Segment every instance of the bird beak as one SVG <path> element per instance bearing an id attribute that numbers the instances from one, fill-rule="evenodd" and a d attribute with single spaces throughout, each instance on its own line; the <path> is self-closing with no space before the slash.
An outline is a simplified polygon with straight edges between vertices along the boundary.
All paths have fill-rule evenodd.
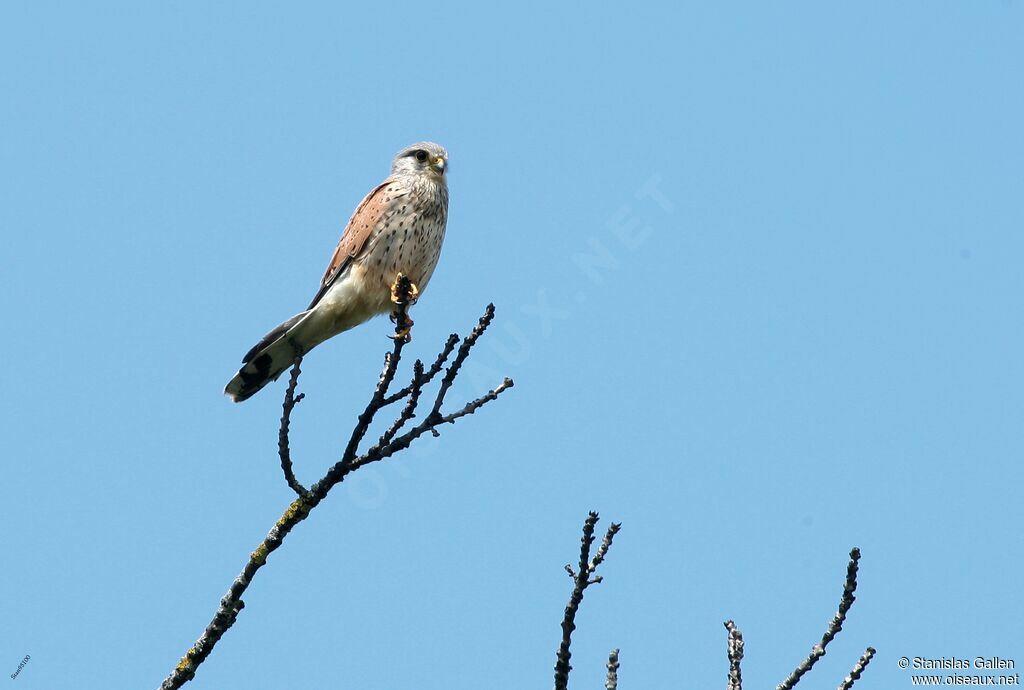
<path id="1" fill-rule="evenodd" d="M 439 174 L 443 174 L 445 171 L 447 161 L 442 157 L 438 156 L 434 161 L 432 166 Z"/>

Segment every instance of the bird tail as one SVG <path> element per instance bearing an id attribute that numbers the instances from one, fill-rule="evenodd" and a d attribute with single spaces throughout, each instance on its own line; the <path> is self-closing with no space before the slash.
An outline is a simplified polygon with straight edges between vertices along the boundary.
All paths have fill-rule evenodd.
<path id="1" fill-rule="evenodd" d="M 301 347 L 292 336 L 299 325 L 311 312 L 311 310 L 296 315 L 279 325 L 262 338 L 243 358 L 243 365 L 227 385 L 224 391 L 235 403 L 245 401 L 269 383 L 275 380 L 303 354 Z"/>

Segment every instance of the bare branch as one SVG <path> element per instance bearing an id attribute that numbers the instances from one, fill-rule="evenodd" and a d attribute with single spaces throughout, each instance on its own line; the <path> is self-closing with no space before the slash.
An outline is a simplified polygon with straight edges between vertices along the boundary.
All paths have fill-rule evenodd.
<path id="1" fill-rule="evenodd" d="M 290 417 L 295 406 L 304 398 L 304 394 L 295 395 L 298 379 L 301 372 L 300 367 L 302 358 L 298 357 L 293 365 L 283 404 L 283 411 L 280 423 L 279 438 L 279 454 L 282 468 L 287 484 L 301 497 L 306 495 L 307 491 L 297 479 L 294 474 L 289 444 Z"/>
<path id="2" fill-rule="evenodd" d="M 603 561 L 611 545 L 613 538 L 621 528 L 621 524 L 616 523 L 612 523 L 607 532 L 599 548 L 598 552 L 590 563 L 589 567 L 591 571 L 595 570 Z"/>
<path id="3" fill-rule="evenodd" d="M 593 561 L 590 558 L 591 547 L 595 539 L 594 533 L 599 517 L 597 512 L 591 511 L 584 523 L 581 541 L 579 564 L 576 572 L 569 564 L 565 568 L 573 578 L 574 586 L 562 622 L 562 639 L 556 657 L 554 690 L 566 690 L 571 667 L 571 637 L 575 627 L 575 618 L 587 587 L 602 581 L 600 576 L 593 576 L 596 569 L 604 559 L 615 535 L 622 526 L 616 522 L 611 524 Z"/>
<path id="4" fill-rule="evenodd" d="M 460 338 L 457 334 L 451 334 L 448 339 L 444 347 L 437 357 L 435 361 L 426 372 L 421 387 L 431 382 L 436 375 L 441 370 Z M 414 388 L 411 384 L 386 397 L 383 402 L 382 406 L 386 406 L 398 401 L 409 395 Z"/>
<path id="5" fill-rule="evenodd" d="M 876 650 L 869 646 L 849 674 L 838 687 L 838 690 L 850 690 L 854 684 L 861 676 L 875 654 Z"/>
<path id="6" fill-rule="evenodd" d="M 413 417 L 424 385 L 439 372 L 458 341 L 458 336 L 450 337 L 431 369 L 424 373 L 422 362 L 416 362 L 411 385 L 389 397 L 388 390 L 394 379 L 403 349 L 410 340 L 409 333 L 413 321 L 408 317 L 411 288 L 409 281 L 400 275 L 393 289 L 396 305 L 392 318 L 396 325 L 392 349 L 386 356 L 383 368 L 371 399 L 358 419 L 340 460 L 333 465 L 320 480 L 307 490 L 294 478 L 288 439 L 291 412 L 303 396 L 294 394 L 299 374 L 299 362 L 295 363 L 286 393 L 279 437 L 279 451 L 286 480 L 299 497 L 288 507 L 257 548 L 220 602 L 217 612 L 196 643 L 188 651 L 174 670 L 160 686 L 161 690 L 175 690 L 190 680 L 224 634 L 233 624 L 245 604 L 241 598 L 258 570 L 264 566 L 270 554 L 280 547 L 288 533 L 326 497 L 329 491 L 353 471 L 364 465 L 387 457 L 407 447 L 417 438 L 428 431 L 436 434 L 436 425 L 452 422 L 493 400 L 514 383 L 509 378 L 489 393 L 467 404 L 463 409 L 445 416 L 440 413 L 446 395 L 473 346 L 493 319 L 494 307 L 489 305 L 477 325 L 466 339 L 442 380 L 441 387 L 428 417 L 411 430 L 395 438 L 403 426 Z M 358 455 L 358 447 L 378 411 L 385 406 L 406 396 L 410 398 L 402 411 L 372 448 L 363 455 Z"/>
<path id="7" fill-rule="evenodd" d="M 727 690 L 742 690 L 742 685 L 741 662 L 744 652 L 744 644 L 742 634 L 731 619 L 723 623 L 728 632 L 728 643 L 727 650 L 729 662 L 729 672 L 728 677 Z"/>
<path id="8" fill-rule="evenodd" d="M 407 403 L 400 414 L 381 437 L 375 447 L 383 447 L 387 445 L 407 422 L 415 416 L 415 412 L 425 379 L 423 365 L 420 360 L 416 360 L 412 382 L 410 386 L 410 395 Z"/>
<path id="9" fill-rule="evenodd" d="M 442 416 L 438 421 L 437 426 L 444 424 L 453 423 L 458 419 L 464 416 L 471 414 L 488 402 L 494 400 L 503 392 L 507 389 L 513 387 L 514 383 L 512 379 L 506 377 L 501 384 L 488 393 L 468 403 L 461 409 L 455 412 Z"/>
<path id="10" fill-rule="evenodd" d="M 617 671 L 620 666 L 619 657 L 619 649 L 614 649 L 610 652 L 607 664 L 606 690 L 617 690 Z"/>
<path id="11" fill-rule="evenodd" d="M 405 324 L 407 320 L 406 309 L 402 304 L 395 311 L 396 327 L 393 350 L 385 356 L 385 364 L 380 376 L 374 393 L 363 412 L 359 415 L 357 424 L 344 451 L 342 459 L 338 464 L 348 463 L 355 457 L 359 444 L 372 422 L 377 411 L 383 407 L 383 401 L 389 387 L 395 376 L 403 348 L 409 341 L 409 334 Z"/>
<path id="12" fill-rule="evenodd" d="M 353 469 L 388 457 L 406 448 L 416 439 L 428 431 L 434 435 L 438 435 L 436 427 L 442 424 L 452 422 L 456 419 L 472 412 L 498 397 L 501 393 L 514 385 L 513 381 L 507 378 L 498 386 L 487 394 L 469 403 L 461 410 L 446 416 L 439 413 L 445 398 L 461 368 L 475 344 L 490 324 L 494 315 L 494 304 L 489 304 L 471 334 L 464 339 L 455 358 L 448 368 L 442 380 L 434 403 L 430 412 L 422 422 L 404 434 L 392 440 L 385 446 L 372 448 L 362 456 L 352 461 Z"/>
<path id="13" fill-rule="evenodd" d="M 477 325 L 470 334 L 461 344 L 455 358 L 442 379 L 430 416 L 435 417 L 439 414 L 441 406 L 450 388 L 473 347 L 489 326 L 494 316 L 495 311 L 493 303 L 486 307 L 484 314 L 480 319 Z"/>
<path id="14" fill-rule="evenodd" d="M 810 670 L 819 659 L 825 655 L 827 646 L 835 637 L 841 629 L 847 614 L 855 599 L 854 595 L 857 585 L 858 562 L 860 558 L 860 550 L 856 547 L 851 550 L 846 579 L 838 611 L 828 626 L 820 642 L 813 647 L 807 658 L 802 661 L 786 680 L 779 684 L 776 690 L 791 690 L 798 683 L 802 676 Z"/>

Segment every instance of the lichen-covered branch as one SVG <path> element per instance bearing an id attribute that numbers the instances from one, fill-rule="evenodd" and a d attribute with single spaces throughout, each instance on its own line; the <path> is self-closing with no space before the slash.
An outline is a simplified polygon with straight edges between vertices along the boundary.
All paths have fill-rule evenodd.
<path id="1" fill-rule="evenodd" d="M 564 567 L 575 583 L 561 624 L 562 638 L 556 658 L 554 690 L 566 690 L 571 667 L 571 637 L 575 627 L 575 618 L 587 587 L 601 582 L 602 578 L 594 573 L 606 556 L 615 535 L 622 526 L 613 522 L 606 533 L 596 555 L 591 559 L 590 554 L 592 545 L 595 539 L 594 533 L 599 517 L 597 512 L 591 511 L 584 523 L 579 562 L 576 571 L 570 564 Z"/>
<path id="2" fill-rule="evenodd" d="M 828 626 L 820 642 L 814 645 L 809 654 L 783 682 L 778 685 L 776 690 L 791 690 L 798 683 L 802 676 L 810 670 L 819 659 L 825 655 L 827 646 L 835 637 L 841 629 L 850 608 L 854 602 L 857 585 L 858 562 L 861 556 L 859 548 L 851 549 L 846 579 L 838 611 Z"/>
<path id="3" fill-rule="evenodd" d="M 409 446 L 417 438 L 427 432 L 437 434 L 436 426 L 455 420 L 478 409 L 512 386 L 513 382 L 507 378 L 493 390 L 453 413 L 443 414 L 441 410 L 451 386 L 476 342 L 488 327 L 494 315 L 494 305 L 489 305 L 470 335 L 464 340 L 455 360 L 448 367 L 430 412 L 420 423 L 404 434 L 398 435 L 403 426 L 413 418 L 423 388 L 443 367 L 459 339 L 456 335 L 450 336 L 434 364 L 426 373 L 418 361 L 410 384 L 391 396 L 387 392 L 395 377 L 403 349 L 408 342 L 412 322 L 409 318 L 411 283 L 400 275 L 395 285 L 396 307 L 391 319 L 396 323 L 392 350 L 386 355 L 383 369 L 370 401 L 359 417 L 341 457 L 322 478 L 307 490 L 295 479 L 289 449 L 290 414 L 303 395 L 294 395 L 300 371 L 297 361 L 292 371 L 286 393 L 279 437 L 279 453 L 287 484 L 298 494 L 255 550 L 220 602 L 217 612 L 200 637 L 160 686 L 160 690 L 173 690 L 181 687 L 192 678 L 225 633 L 234 623 L 244 604 L 242 597 L 255 575 L 294 527 L 303 520 L 348 474 L 365 465 L 390 456 Z M 360 456 L 358 447 L 380 409 L 408 395 L 409 401 L 377 443 Z"/>

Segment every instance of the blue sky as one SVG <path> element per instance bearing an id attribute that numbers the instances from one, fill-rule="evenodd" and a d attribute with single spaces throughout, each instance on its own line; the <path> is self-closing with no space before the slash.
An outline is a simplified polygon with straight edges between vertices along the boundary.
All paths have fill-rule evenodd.
<path id="1" fill-rule="evenodd" d="M 329 4 L 7 3 L 0 12 L 0 212 L 5 374 L 1 671 L 10 675 L 27 654 L 19 688 L 155 688 L 200 633 L 247 556 L 291 499 L 277 464 L 276 437 L 283 381 L 240 406 L 220 394 L 243 352 L 270 327 L 306 306 L 349 213 L 405 144 L 428 137 L 451 152 L 451 213 L 441 264 L 418 306 L 409 356 L 431 357 L 449 332 L 467 330 L 490 300 L 499 316 L 455 392 L 468 398 L 510 375 L 517 385 L 504 399 L 396 459 L 359 471 L 290 536 L 247 592 L 245 610 L 190 687 L 549 688 L 579 529 L 589 508 L 625 525 L 576 622 L 573 686 L 600 687 L 607 650 L 621 647 L 620 688 L 715 687 L 726 682 L 724 619 L 734 618 L 746 636 L 745 680 L 750 688 L 779 683 L 820 636 L 838 601 L 850 547 L 863 548 L 861 588 L 846 627 L 804 685 L 834 687 L 869 643 L 880 650 L 861 686 L 910 687 L 899 656 L 1024 658 L 1022 487 L 1024 184 L 1024 8 L 1018 0 L 964 3 L 652 3 L 645 7 Z M 293 434 L 297 474 L 308 484 L 332 464 L 376 379 L 389 325 L 383 318 L 327 343 L 307 358 Z"/>

